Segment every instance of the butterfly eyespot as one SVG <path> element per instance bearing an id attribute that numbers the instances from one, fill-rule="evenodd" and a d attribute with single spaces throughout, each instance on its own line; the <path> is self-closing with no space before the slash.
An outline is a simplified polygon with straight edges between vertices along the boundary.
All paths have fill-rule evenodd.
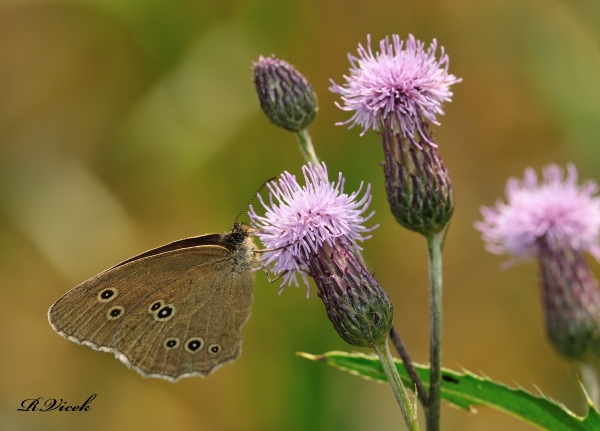
<path id="1" fill-rule="evenodd" d="M 178 347 L 180 343 L 179 339 L 175 337 L 176 338 L 168 338 L 164 341 L 163 346 L 168 350 L 174 349 Z"/>
<path id="2" fill-rule="evenodd" d="M 204 345 L 204 341 L 202 338 L 198 337 L 194 337 L 187 340 L 185 346 L 185 350 L 191 353 L 195 353 L 197 351 L 202 349 Z"/>
<path id="3" fill-rule="evenodd" d="M 221 349 L 221 347 L 217 344 L 213 344 L 208 347 L 208 349 L 209 353 L 214 354 L 218 353 Z"/>
<path id="4" fill-rule="evenodd" d="M 154 314 L 154 319 L 157 321 L 163 321 L 161 322 L 167 321 L 171 319 L 175 313 L 175 308 L 173 305 L 169 304 L 161 308 L 160 309 L 159 311 Z"/>
<path id="5" fill-rule="evenodd" d="M 122 306 L 114 306 L 107 311 L 106 316 L 108 320 L 114 320 L 118 319 L 124 314 L 125 308 Z"/>
<path id="6" fill-rule="evenodd" d="M 158 310 L 164 305 L 164 301 L 162 300 L 158 300 L 160 301 L 156 301 L 149 306 L 148 311 L 149 314 L 153 314 Z"/>
<path id="7" fill-rule="evenodd" d="M 100 302 L 108 302 L 114 299 L 118 294 L 118 290 L 115 288 L 107 288 L 100 291 L 97 296 L 97 300 Z"/>

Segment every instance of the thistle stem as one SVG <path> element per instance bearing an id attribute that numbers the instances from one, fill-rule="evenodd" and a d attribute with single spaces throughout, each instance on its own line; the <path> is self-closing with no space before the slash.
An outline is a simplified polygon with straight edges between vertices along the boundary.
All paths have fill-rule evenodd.
<path id="1" fill-rule="evenodd" d="M 426 391 L 422 381 L 419 376 L 414 366 L 411 358 L 400 336 L 393 325 L 390 331 L 391 340 L 406 368 L 409 375 L 413 383 L 416 387 L 416 393 L 426 413 L 427 412 L 429 403 L 427 391 Z"/>
<path id="2" fill-rule="evenodd" d="M 580 367 L 581 375 L 581 379 L 587 393 L 596 408 L 600 408 L 600 390 L 599 381 L 598 370 L 597 366 L 590 364 L 581 364 Z"/>
<path id="3" fill-rule="evenodd" d="M 378 355 L 384 371 L 390 384 L 402 412 L 406 425 L 410 431 L 419 431 L 419 426 L 417 420 L 417 415 L 416 404 L 412 404 L 399 376 L 389 349 L 387 336 L 383 343 L 373 346 Z"/>
<path id="4" fill-rule="evenodd" d="M 429 263 L 430 301 L 430 375 L 429 408 L 427 412 L 427 431 L 438 431 L 440 424 L 440 401 L 441 379 L 441 349 L 442 327 L 442 260 L 441 253 L 444 236 L 443 232 L 435 234 L 428 235 L 427 240 Z"/>
<path id="5" fill-rule="evenodd" d="M 320 163 L 317 157 L 312 144 L 312 141 L 307 129 L 302 129 L 296 134 L 301 152 L 307 162 L 309 162 L 314 166 L 318 166 Z"/>

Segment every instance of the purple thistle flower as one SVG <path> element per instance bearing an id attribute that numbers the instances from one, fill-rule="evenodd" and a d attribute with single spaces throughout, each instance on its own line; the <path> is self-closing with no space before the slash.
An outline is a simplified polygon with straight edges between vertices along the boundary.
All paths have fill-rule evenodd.
<path id="1" fill-rule="evenodd" d="M 284 171 L 277 183 L 269 183 L 270 197 L 268 206 L 261 198 L 262 205 L 266 208 L 266 216 L 258 216 L 251 206 L 249 214 L 257 235 L 266 247 L 280 249 L 265 254 L 263 261 L 275 274 L 283 274 L 284 281 L 282 285 L 293 283 L 297 285 L 296 274 L 300 273 L 308 287 L 307 275 L 313 278 L 317 286 L 317 293 L 324 303 L 328 317 L 341 338 L 353 346 L 374 347 L 386 342 L 393 321 L 393 308 L 386 293 L 354 252 L 358 242 L 371 237 L 362 235 L 375 228 L 364 228 L 363 223 L 373 215 L 363 216 L 371 200 L 369 185 L 362 198 L 358 198 L 362 188 L 349 195 L 343 192 L 344 180 L 340 173 L 337 182 L 328 182 L 326 164 L 318 166 L 309 165 L 303 167 L 305 186 L 300 186 L 293 175 Z"/>
<path id="2" fill-rule="evenodd" d="M 326 243 L 331 245 L 335 242 L 360 249 L 356 241 L 363 241 L 371 237 L 362 235 L 378 227 L 365 228 L 362 224 L 373 216 L 374 212 L 363 216 L 371 201 L 370 185 L 367 186 L 364 196 L 358 200 L 363 184 L 360 185 L 359 190 L 349 195 L 343 192 L 344 180 L 340 172 L 337 182 L 329 183 L 326 165 L 323 162 L 320 166 L 306 165 L 302 168 L 306 186 L 300 186 L 293 175 L 287 172 L 282 173 L 278 182 L 271 182 L 266 185 L 271 192 L 268 206 L 259 194 L 259 199 L 266 211 L 265 216 L 258 216 L 251 205 L 249 213 L 253 226 L 258 230 L 256 234 L 267 248 L 282 248 L 274 252 L 265 253 L 263 260 L 265 265 L 270 266 L 273 273 L 278 274 L 284 273 L 282 287 L 293 284 L 299 286 L 295 275 L 299 273 L 308 287 L 306 275 L 308 268 L 306 261 Z"/>
<path id="3" fill-rule="evenodd" d="M 563 170 L 553 163 L 543 169 L 544 180 L 540 184 L 534 170 L 529 167 L 525 172 L 523 182 L 513 177 L 508 182 L 506 188 L 506 196 L 508 203 L 497 202 L 495 208 L 484 207 L 480 208 L 485 221 L 476 223 L 476 228 L 481 231 L 488 251 L 497 254 L 508 252 L 516 259 L 523 259 L 538 255 L 539 249 L 538 239 L 544 238 L 555 247 L 562 249 L 571 248 L 577 251 L 587 251 L 600 261 L 599 235 L 600 231 L 600 198 L 593 196 L 599 188 L 594 181 L 587 181 L 581 186 L 577 185 L 577 170 L 571 163 L 567 167 L 567 176 L 563 179 Z"/>
<path id="4" fill-rule="evenodd" d="M 380 42 L 380 52 L 372 53 L 370 36 L 367 37 L 368 49 L 359 44 L 358 57 L 348 55 L 351 65 L 350 76 L 345 76 L 346 82 L 342 87 L 332 81 L 331 91 L 341 94 L 344 105 L 335 103 L 340 109 L 355 112 L 351 118 L 342 124 L 359 125 L 363 127 L 362 135 L 369 129 L 380 130 L 385 159 L 383 166 L 385 177 L 386 191 L 392 214 L 402 226 L 427 236 L 440 233 L 448 224 L 454 209 L 453 189 L 449 175 L 433 140 L 430 123 L 438 125 L 437 114 L 443 114 L 442 103 L 451 100 L 450 86 L 462 80 L 448 73 L 449 58 L 441 47 L 440 59 L 436 59 L 437 43 L 435 38 L 427 50 L 423 42 L 417 41 L 411 34 L 406 42 L 400 40 L 399 36 L 393 35 L 391 44 L 388 37 Z"/>
<path id="5" fill-rule="evenodd" d="M 600 220 L 600 198 L 593 196 L 599 189 L 594 181 L 588 181 L 581 186 L 577 185 L 577 169 L 572 165 L 567 165 L 567 177 L 557 165 L 548 165 L 543 172 L 544 179 L 540 184 L 535 173 L 531 168 L 526 169 L 523 182 L 511 177 L 506 186 L 507 205 L 498 201 L 495 208 L 481 207 L 484 221 L 475 223 L 476 228 L 481 231 L 488 250 L 497 254 L 508 252 L 517 260 L 536 256 L 539 263 L 542 299 L 548 337 L 558 352 L 566 357 L 586 363 L 596 363 L 600 358 L 600 293 L 597 282 L 584 259 L 583 252 L 589 252 L 598 260 L 600 256 L 599 240 Z"/>
<path id="6" fill-rule="evenodd" d="M 354 111 L 353 116 L 348 120 L 337 125 L 350 124 L 350 128 L 356 125 L 364 127 L 361 136 L 370 128 L 377 131 L 384 119 L 393 120 L 394 129 L 399 131 L 419 147 L 419 139 L 415 134 L 421 135 L 428 144 L 435 146 L 424 129 L 424 124 L 429 122 L 438 125 L 437 114 L 443 115 L 442 102 L 450 101 L 453 94 L 449 86 L 462 80 L 448 73 L 449 59 L 442 46 L 439 60 L 436 59 L 437 41 L 433 40 L 429 48 L 425 49 L 425 45 L 410 34 L 405 44 L 397 35 L 393 35 L 391 44 L 388 37 L 380 41 L 380 52 L 372 54 L 370 34 L 367 38 L 368 50 L 359 43 L 358 50 L 358 57 L 348 54 L 351 65 L 350 76 L 344 76 L 346 82 L 342 87 L 333 81 L 329 91 L 341 94 L 343 105 L 336 102 L 336 106 L 345 111 Z"/>

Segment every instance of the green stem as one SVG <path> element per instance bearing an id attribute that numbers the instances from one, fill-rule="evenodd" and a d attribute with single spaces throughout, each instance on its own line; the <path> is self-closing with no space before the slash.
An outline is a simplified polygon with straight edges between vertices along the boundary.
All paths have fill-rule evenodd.
<path id="1" fill-rule="evenodd" d="M 429 263 L 430 297 L 430 361 L 431 365 L 430 372 L 429 408 L 427 414 L 427 431 L 438 431 L 440 426 L 441 354 L 442 322 L 442 261 L 441 252 L 444 236 L 444 232 L 439 233 L 427 236 L 427 240 Z"/>
<path id="2" fill-rule="evenodd" d="M 314 166 L 318 166 L 320 163 L 313 148 L 312 141 L 307 129 L 303 129 L 296 134 L 297 136 L 301 152 L 307 162 L 309 162 Z"/>
<path id="3" fill-rule="evenodd" d="M 410 431 L 419 431 L 419 425 L 418 427 L 416 404 L 412 404 L 400 378 L 389 349 L 387 336 L 385 340 L 382 344 L 376 345 L 374 347 L 378 355 L 384 371 L 390 384 L 402 412 L 406 425 Z"/>
<path id="4" fill-rule="evenodd" d="M 596 408 L 600 408 L 600 389 L 599 382 L 598 369 L 595 365 L 591 364 L 580 364 L 581 375 L 581 379 L 587 393 Z"/>
<path id="5" fill-rule="evenodd" d="M 399 334 L 393 325 L 390 331 L 391 340 L 399 355 L 412 381 L 419 400 L 420 401 L 425 412 L 427 412 L 429 403 L 427 391 L 426 391 L 423 383 L 416 369 L 415 368 L 409 353 L 404 344 Z"/>

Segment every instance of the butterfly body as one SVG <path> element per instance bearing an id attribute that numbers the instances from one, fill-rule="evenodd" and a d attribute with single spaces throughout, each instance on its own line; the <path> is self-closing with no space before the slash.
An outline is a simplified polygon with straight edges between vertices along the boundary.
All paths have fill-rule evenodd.
<path id="1" fill-rule="evenodd" d="M 87 345 L 98 350 L 111 352 L 123 362 L 145 376 L 164 378 L 172 381 L 194 375 L 207 376 L 222 364 L 235 360 L 241 353 L 241 328 L 249 316 L 252 299 L 252 269 L 259 263 L 250 226 L 235 223 L 231 231 L 220 234 L 211 234 L 180 240 L 135 256 L 87 280 L 63 295 L 48 311 L 49 323 L 58 334 L 74 342 Z"/>

